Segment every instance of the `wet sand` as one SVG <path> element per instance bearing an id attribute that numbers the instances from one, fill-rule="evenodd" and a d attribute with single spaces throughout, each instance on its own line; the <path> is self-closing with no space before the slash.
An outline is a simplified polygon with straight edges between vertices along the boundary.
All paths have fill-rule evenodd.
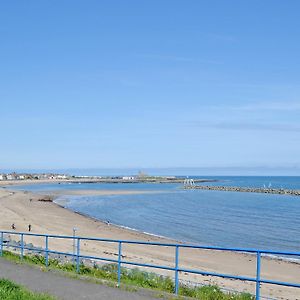
<path id="1" fill-rule="evenodd" d="M 45 196 L 22 191 L 13 191 L 13 186 L 8 189 L 0 188 L 0 230 L 11 230 L 11 224 L 15 223 L 17 231 L 28 231 L 28 224 L 32 224 L 32 232 L 37 233 L 61 235 L 72 235 L 73 226 L 78 228 L 78 235 L 82 236 L 115 239 L 175 243 L 174 241 L 107 224 L 103 222 L 87 217 L 63 208 L 55 203 L 38 201 Z M 220 251 L 189 249 L 180 249 L 180 255 L 179 266 L 191 269 L 255 277 L 256 271 L 256 260 L 254 256 L 242 253 L 235 253 Z M 163 247 L 139 245 L 123 245 L 123 251 L 124 259 L 135 262 L 174 266 L 174 247 Z M 283 281 L 300 283 L 300 265 L 296 263 L 266 257 L 262 259 L 262 278 Z M 217 284 L 224 288 L 255 293 L 255 284 L 247 282 L 204 276 L 188 274 L 181 272 L 179 279 L 193 282 Z M 81 254 L 116 259 L 118 251 L 117 244 L 109 244 L 100 242 L 82 241 L 81 248 Z M 300 293 L 299 289 L 268 285 L 262 284 L 262 295 L 272 297 L 276 299 L 300 299 Z M 72 252 L 72 240 L 49 239 L 49 249 Z M 79 195 L 94 194 L 126 194 L 141 193 L 138 191 L 67 191 L 67 194 Z M 44 239 L 33 237 L 25 237 L 25 243 L 32 243 L 36 246 L 44 246 Z M 148 269 L 165 275 L 174 276 L 173 272 Z M 62 191 L 52 193 L 52 197 L 64 194 Z M 15 237 L 16 241 L 20 239 Z"/>

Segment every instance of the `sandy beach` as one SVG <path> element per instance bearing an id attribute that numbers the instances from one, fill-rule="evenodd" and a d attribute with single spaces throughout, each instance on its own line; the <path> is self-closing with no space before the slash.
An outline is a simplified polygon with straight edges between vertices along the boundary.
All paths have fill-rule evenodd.
<path id="1" fill-rule="evenodd" d="M 13 186 L 6 188 L 0 188 L 0 230 L 11 230 L 11 224 L 15 223 L 17 231 L 28 231 L 28 224 L 32 224 L 32 232 L 36 233 L 64 235 L 72 235 L 73 226 L 78 228 L 78 235 L 82 236 L 115 239 L 162 242 L 176 242 L 171 240 L 153 236 L 107 224 L 65 209 L 55 203 L 38 201 L 45 196 L 22 191 L 13 191 Z M 187 268 L 215 272 L 254 277 L 256 272 L 256 260 L 254 256 L 220 251 L 185 249 L 181 249 L 179 265 Z M 170 247 L 164 247 L 133 245 L 124 245 L 123 252 L 126 260 L 144 263 L 158 264 L 168 266 L 174 266 L 174 249 Z M 300 283 L 300 265 L 297 263 L 263 257 L 262 262 L 262 278 L 283 281 Z M 255 293 L 255 284 L 247 282 L 180 273 L 180 279 L 195 282 L 206 283 L 215 283 L 224 288 Z M 89 241 L 83 243 L 81 253 L 88 255 L 95 255 L 115 259 L 117 254 L 117 245 Z M 262 295 L 277 299 L 300 299 L 300 293 L 297 289 L 263 284 L 262 289 Z M 51 240 L 49 245 L 50 249 L 72 252 L 72 240 Z M 140 193 L 139 191 L 74 191 L 73 194 L 123 194 Z M 26 244 L 30 242 L 37 246 L 44 246 L 44 240 L 34 237 L 25 239 Z M 172 272 L 152 270 L 170 276 L 175 276 Z M 50 196 L 54 197 L 64 193 L 60 191 Z"/>

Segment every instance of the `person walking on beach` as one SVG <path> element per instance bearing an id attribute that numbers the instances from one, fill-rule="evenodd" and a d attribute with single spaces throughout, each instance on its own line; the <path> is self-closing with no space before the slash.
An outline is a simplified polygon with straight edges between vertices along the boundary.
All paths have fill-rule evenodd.
<path id="1" fill-rule="evenodd" d="M 28 226 L 28 231 L 30 232 L 31 231 L 31 227 L 32 227 L 30 223 Z"/>
<path id="2" fill-rule="evenodd" d="M 14 222 L 11 226 L 12 229 L 15 230 L 16 230 L 16 228 Z"/>

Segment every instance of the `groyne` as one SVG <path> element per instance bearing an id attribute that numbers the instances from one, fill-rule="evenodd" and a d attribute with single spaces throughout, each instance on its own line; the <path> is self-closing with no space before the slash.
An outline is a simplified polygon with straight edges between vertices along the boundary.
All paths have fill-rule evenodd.
<path id="1" fill-rule="evenodd" d="M 300 196 L 300 190 L 285 189 L 265 188 L 258 188 L 244 187 L 224 186 L 215 186 L 199 185 L 195 185 L 193 186 L 186 186 L 183 188 L 188 189 L 193 189 L 212 190 L 219 191 L 240 192 L 257 193 L 272 194 L 289 195 L 296 196 Z"/>

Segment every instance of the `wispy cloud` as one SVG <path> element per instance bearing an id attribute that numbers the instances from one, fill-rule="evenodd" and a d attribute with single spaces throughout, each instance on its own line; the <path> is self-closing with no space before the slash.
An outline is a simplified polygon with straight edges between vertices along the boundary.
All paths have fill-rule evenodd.
<path id="1" fill-rule="evenodd" d="M 246 111 L 244 112 L 251 111 L 292 111 L 296 112 L 300 111 L 300 100 L 298 101 L 268 101 L 256 102 L 248 103 L 240 105 L 239 104 L 222 106 L 218 105 L 209 106 L 208 108 L 217 110 Z"/>
<path id="2" fill-rule="evenodd" d="M 194 57 L 181 56 L 169 54 L 166 55 L 162 54 L 144 54 L 146 55 L 141 55 L 141 57 L 154 60 L 168 61 L 173 62 L 191 63 L 210 64 L 221 64 L 221 62 L 216 60 L 206 59 L 202 59 Z"/>
<path id="3" fill-rule="evenodd" d="M 263 110 L 282 111 L 299 111 L 300 109 L 300 101 L 296 102 L 287 101 L 283 101 L 279 102 L 280 101 L 276 101 L 274 102 L 261 102 L 248 104 L 238 107 L 237 108 L 237 109 L 251 111 Z"/>
<path id="4" fill-rule="evenodd" d="M 234 122 L 223 122 L 206 124 L 202 122 L 195 122 L 191 125 L 198 127 L 203 128 L 223 130 L 238 131 L 262 131 L 285 132 L 293 132 L 300 133 L 300 125 L 292 123 L 268 123 Z"/>

